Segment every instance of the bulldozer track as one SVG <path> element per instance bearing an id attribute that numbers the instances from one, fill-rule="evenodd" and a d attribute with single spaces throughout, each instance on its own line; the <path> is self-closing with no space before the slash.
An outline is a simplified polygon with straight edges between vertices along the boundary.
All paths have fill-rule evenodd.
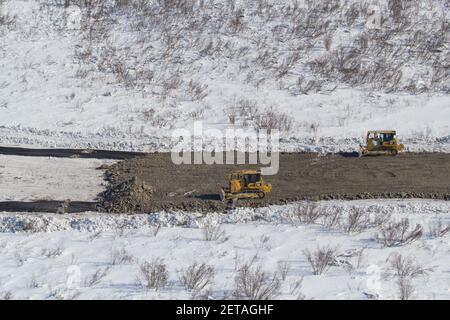
<path id="1" fill-rule="evenodd" d="M 432 153 L 404 153 L 395 157 L 387 156 L 358 157 L 357 154 L 333 154 L 325 156 L 311 153 L 280 153 L 280 169 L 278 175 L 266 176 L 265 180 L 273 185 L 273 190 L 264 199 L 238 200 L 238 206 L 264 206 L 272 204 L 284 204 L 291 201 L 302 200 L 312 200 L 390 198 L 422 198 L 450 200 L 450 154 Z M 110 183 L 107 191 L 102 195 L 104 200 L 102 204 L 104 210 L 115 212 L 151 212 L 159 210 L 217 211 L 225 211 L 229 205 L 221 201 L 217 183 L 226 185 L 226 177 L 232 170 L 260 168 L 254 165 L 173 165 L 169 153 L 160 153 L 131 158 L 117 163 L 108 168 L 106 175 Z M 139 194 L 140 186 L 133 186 L 133 192 L 119 192 L 115 189 L 132 178 L 145 186 L 151 186 L 152 192 L 151 196 Z"/>

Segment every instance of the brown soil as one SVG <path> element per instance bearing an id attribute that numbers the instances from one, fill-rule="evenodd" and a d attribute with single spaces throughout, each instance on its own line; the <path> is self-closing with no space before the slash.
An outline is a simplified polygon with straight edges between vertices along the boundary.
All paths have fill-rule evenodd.
<path id="1" fill-rule="evenodd" d="M 396 157 L 378 156 L 358 158 L 350 154 L 320 156 L 312 153 L 280 154 L 280 169 L 277 175 L 264 178 L 273 185 L 273 191 L 261 200 L 239 200 L 238 206 L 264 206 L 270 204 L 281 204 L 297 200 L 389 198 L 425 198 L 450 200 L 450 154 L 426 153 L 405 153 Z M 227 184 L 227 176 L 233 169 L 256 168 L 258 166 L 242 165 L 174 165 L 168 153 L 155 153 L 122 161 L 109 167 L 106 173 L 107 180 L 111 183 L 108 189 L 101 195 L 103 208 L 110 212 L 150 212 L 160 210 L 216 211 L 224 210 L 229 206 L 219 200 L 219 188 Z"/>

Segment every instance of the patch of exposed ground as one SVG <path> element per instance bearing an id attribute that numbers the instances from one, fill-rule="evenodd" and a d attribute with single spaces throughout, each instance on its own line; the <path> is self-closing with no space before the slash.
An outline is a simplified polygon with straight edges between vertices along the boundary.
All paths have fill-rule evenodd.
<path id="1" fill-rule="evenodd" d="M 272 204 L 282 204 L 299 200 L 363 199 L 380 198 L 411 198 L 450 199 L 450 154 L 428 153 L 405 153 L 395 157 L 380 156 L 359 158 L 349 154 L 320 155 L 312 153 L 282 153 L 280 157 L 280 169 L 277 175 L 264 177 L 273 185 L 273 191 L 261 200 L 240 200 L 237 205 L 257 207 Z M 105 174 L 110 184 L 107 190 L 101 195 L 103 208 L 110 212 L 150 212 L 162 210 L 219 211 L 226 210 L 228 205 L 219 200 L 219 188 L 227 184 L 227 175 L 235 169 L 256 168 L 256 165 L 176 165 L 172 163 L 169 153 L 156 153 L 126 160 L 109 166 Z"/>

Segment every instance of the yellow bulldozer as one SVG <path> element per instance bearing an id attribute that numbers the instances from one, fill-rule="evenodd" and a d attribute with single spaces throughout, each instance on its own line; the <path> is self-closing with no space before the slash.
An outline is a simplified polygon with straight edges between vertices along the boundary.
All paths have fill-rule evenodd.
<path id="1" fill-rule="evenodd" d="M 392 130 L 378 130 L 374 131 L 368 131 L 366 141 L 366 145 L 360 145 L 359 156 L 376 155 L 391 155 L 396 156 L 400 152 L 405 149 L 404 145 L 398 143 L 396 135 L 396 131 Z"/>
<path id="2" fill-rule="evenodd" d="M 225 188 L 221 188 L 221 201 L 230 200 L 235 201 L 239 199 L 261 199 L 265 197 L 267 193 L 271 192 L 272 188 L 271 184 L 264 181 L 261 174 L 261 170 L 241 170 L 232 172 L 229 176 L 229 185 Z"/>

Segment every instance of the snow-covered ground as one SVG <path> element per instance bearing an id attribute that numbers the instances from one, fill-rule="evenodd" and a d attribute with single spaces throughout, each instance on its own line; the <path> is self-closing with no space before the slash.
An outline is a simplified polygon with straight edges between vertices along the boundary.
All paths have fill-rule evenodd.
<path id="1" fill-rule="evenodd" d="M 149 215 L 109 215 L 90 213 L 72 215 L 22 214 L 0 214 L 0 295 L 7 298 L 56 299 L 160 299 L 205 298 L 216 299 L 231 298 L 235 287 L 235 278 L 240 267 L 252 260 L 254 269 L 259 266 L 271 277 L 278 269 L 278 278 L 288 269 L 286 277 L 274 298 L 294 299 L 298 298 L 315 299 L 399 299 L 398 279 L 393 263 L 399 253 L 406 262 L 410 258 L 414 266 L 420 266 L 425 274 L 412 276 L 409 283 L 414 289 L 410 299 L 450 299 L 450 239 L 448 235 L 437 237 L 429 233 L 440 223 L 444 226 L 450 223 L 450 203 L 442 201 L 404 200 L 366 201 L 332 201 L 319 203 L 322 211 L 331 213 L 342 209 L 341 224 L 328 229 L 321 218 L 313 224 L 300 223 L 292 211 L 298 204 L 255 209 L 238 209 L 228 214 L 197 215 L 190 213 L 156 213 Z M 394 221 L 407 217 L 412 227 L 420 223 L 423 227 L 423 236 L 414 242 L 393 247 L 385 247 L 376 239 L 382 227 L 368 226 L 357 232 L 349 233 L 344 231 L 351 208 L 360 208 L 365 214 Z M 179 277 L 194 262 L 208 264 L 214 268 L 214 281 L 203 290 L 195 293 L 184 288 Z M 169 274 L 167 286 L 157 290 L 144 288 L 140 280 L 140 266 L 157 258 L 163 259 Z M 325 247 L 335 248 L 335 259 L 332 266 L 321 275 L 314 275 L 305 255 L 305 250 L 313 251 Z M 205 241 L 204 228 L 219 223 L 224 234 L 215 241 Z M 154 235 L 158 223 L 162 227 Z"/>
<path id="2" fill-rule="evenodd" d="M 105 187 L 105 182 L 103 179 L 103 170 L 97 170 L 97 168 L 104 164 L 113 163 L 113 161 L 98 160 L 92 159 L 80 159 L 41 157 L 32 157 L 10 156 L 0 155 L 0 201 L 25 201 L 48 200 L 61 200 L 72 199 L 78 201 L 93 201 L 99 193 L 103 191 Z"/>
<path id="3" fill-rule="evenodd" d="M 386 52 L 401 51 L 401 87 L 391 90 L 385 89 L 383 80 L 366 86 L 350 86 L 330 74 L 322 89 L 299 93 L 298 80 L 322 82 L 309 66 L 317 57 L 338 56 L 333 50 L 358 49 L 359 38 L 375 32 L 366 26 L 366 8 L 358 1 L 346 1 L 332 16 L 331 28 L 312 36 L 306 31 L 297 36 L 289 36 L 288 28 L 305 28 L 298 20 L 280 17 L 294 7 L 282 1 L 273 0 L 273 22 L 260 21 L 270 12 L 255 12 L 257 6 L 248 1 L 236 1 L 236 8 L 230 9 L 222 0 L 198 8 L 198 16 L 168 16 L 176 20 L 169 32 L 191 32 L 184 24 L 205 16 L 215 20 L 220 12 L 227 9 L 227 18 L 242 9 L 246 15 L 241 32 L 233 32 L 227 29 L 209 34 L 206 27 L 189 33 L 192 43 L 175 42 L 173 51 L 166 51 L 162 24 L 149 33 L 136 33 L 134 23 L 141 18 L 134 8 L 117 8 L 114 24 L 107 28 L 106 40 L 96 38 L 87 45 L 84 22 L 86 13 L 75 6 L 65 8 L 54 1 L 36 1 L 4 0 L 1 7 L 1 14 L 15 22 L 0 27 L 0 143 L 61 147 L 87 147 L 126 150 L 160 151 L 170 149 L 170 139 L 173 128 L 188 127 L 195 120 L 203 120 L 205 127 L 224 129 L 232 125 L 254 127 L 255 117 L 267 115 L 268 109 L 284 119 L 281 147 L 286 150 L 346 151 L 355 149 L 368 129 L 397 129 L 400 137 L 411 150 L 450 151 L 450 97 L 438 88 L 448 86 L 448 74 L 434 77 L 426 58 L 417 54 L 421 42 L 415 39 L 409 52 L 403 45 L 386 48 Z M 441 29 L 439 21 L 448 21 L 448 13 L 440 7 L 445 2 L 424 1 L 423 6 L 414 11 L 412 26 L 419 32 L 436 35 Z M 122 64 L 132 74 L 142 71 L 153 75 L 153 80 L 130 86 L 116 78 L 117 74 L 107 71 L 113 67 L 100 65 L 104 55 L 111 58 L 103 64 Z M 340 19 L 351 11 L 354 5 L 359 17 L 347 28 Z M 286 76 L 279 78 L 278 73 L 297 50 L 300 56 L 287 70 Z M 438 46 L 432 56 L 442 60 L 448 52 L 448 41 Z M 374 47 L 358 59 L 370 63 L 380 62 L 380 56 L 371 56 Z M 388 41 L 399 44 L 413 33 L 405 30 Z M 330 52 L 323 46 L 327 32 L 333 36 Z M 91 21 L 95 38 L 104 28 Z M 204 56 L 208 41 L 212 41 L 213 52 Z M 269 54 L 265 67 L 255 63 Z M 405 90 L 407 84 L 419 88 L 413 92 Z M 164 86 L 171 87 L 171 83 L 176 87 L 163 94 Z M 126 19 L 120 12 L 128 12 L 132 15 Z M 91 56 L 84 60 L 80 57 L 90 52 Z M 385 1 L 380 1 L 380 9 L 386 6 Z M 182 59 L 177 63 L 172 56 Z M 151 38 L 141 39 L 144 34 Z M 202 97 L 191 97 L 195 93 Z"/>
<path id="4" fill-rule="evenodd" d="M 396 129 L 408 151 L 450 152 L 450 120 L 448 16 L 447 0 L 409 1 L 400 8 L 392 1 L 339 1 L 336 7 L 331 2 L 309 1 L 315 7 L 303 8 L 285 0 L 183 1 L 172 6 L 160 1 L 93 1 L 92 17 L 87 9 L 71 5 L 65 7 L 52 0 L 0 0 L 0 144 L 33 147 L 87 148 L 146 151 L 171 151 L 173 129 L 190 127 L 194 120 L 202 120 L 204 126 L 223 130 L 228 127 L 264 128 L 264 121 L 273 120 L 282 131 L 281 150 L 333 152 L 355 150 L 368 129 Z M 450 299 L 450 235 L 436 236 L 450 221 L 450 202 L 423 200 L 320 201 L 322 216 L 310 225 L 299 221 L 297 204 L 254 209 L 239 208 L 226 214 L 200 214 L 180 212 L 162 212 L 145 215 L 114 215 L 89 212 L 71 215 L 0 213 L 0 298 L 30 299 L 102 299 L 203 298 L 220 299 L 232 297 L 239 268 L 251 260 L 271 277 L 278 269 L 277 278 L 289 269 L 275 298 L 338 299 L 399 299 L 399 280 L 411 298 Z M 0 200 L 25 200 L 52 199 L 93 200 L 102 189 L 101 171 L 94 170 L 105 161 L 0 156 Z M 411 228 L 421 223 L 424 234 L 415 242 L 386 248 L 376 238 L 389 221 L 408 218 Z M 158 291 L 145 289 L 137 282 L 143 262 L 163 258 L 169 272 L 168 285 Z M 187 291 L 178 276 L 194 262 L 210 264 L 215 270 L 214 282 L 200 292 Z M 304 252 L 326 246 L 333 248 L 333 265 L 321 275 L 314 275 Z M 359 232 L 345 232 L 350 215 L 360 211 L 366 220 Z M 397 253 L 402 255 L 404 264 L 417 273 L 399 278 L 393 265 Z M 205 228 L 218 223 L 224 234 L 217 241 L 204 241 Z M 382 17 L 383 26 L 367 24 Z M 94 4 L 107 2 L 105 13 Z M 335 216 L 339 222 L 327 228 Z"/>

